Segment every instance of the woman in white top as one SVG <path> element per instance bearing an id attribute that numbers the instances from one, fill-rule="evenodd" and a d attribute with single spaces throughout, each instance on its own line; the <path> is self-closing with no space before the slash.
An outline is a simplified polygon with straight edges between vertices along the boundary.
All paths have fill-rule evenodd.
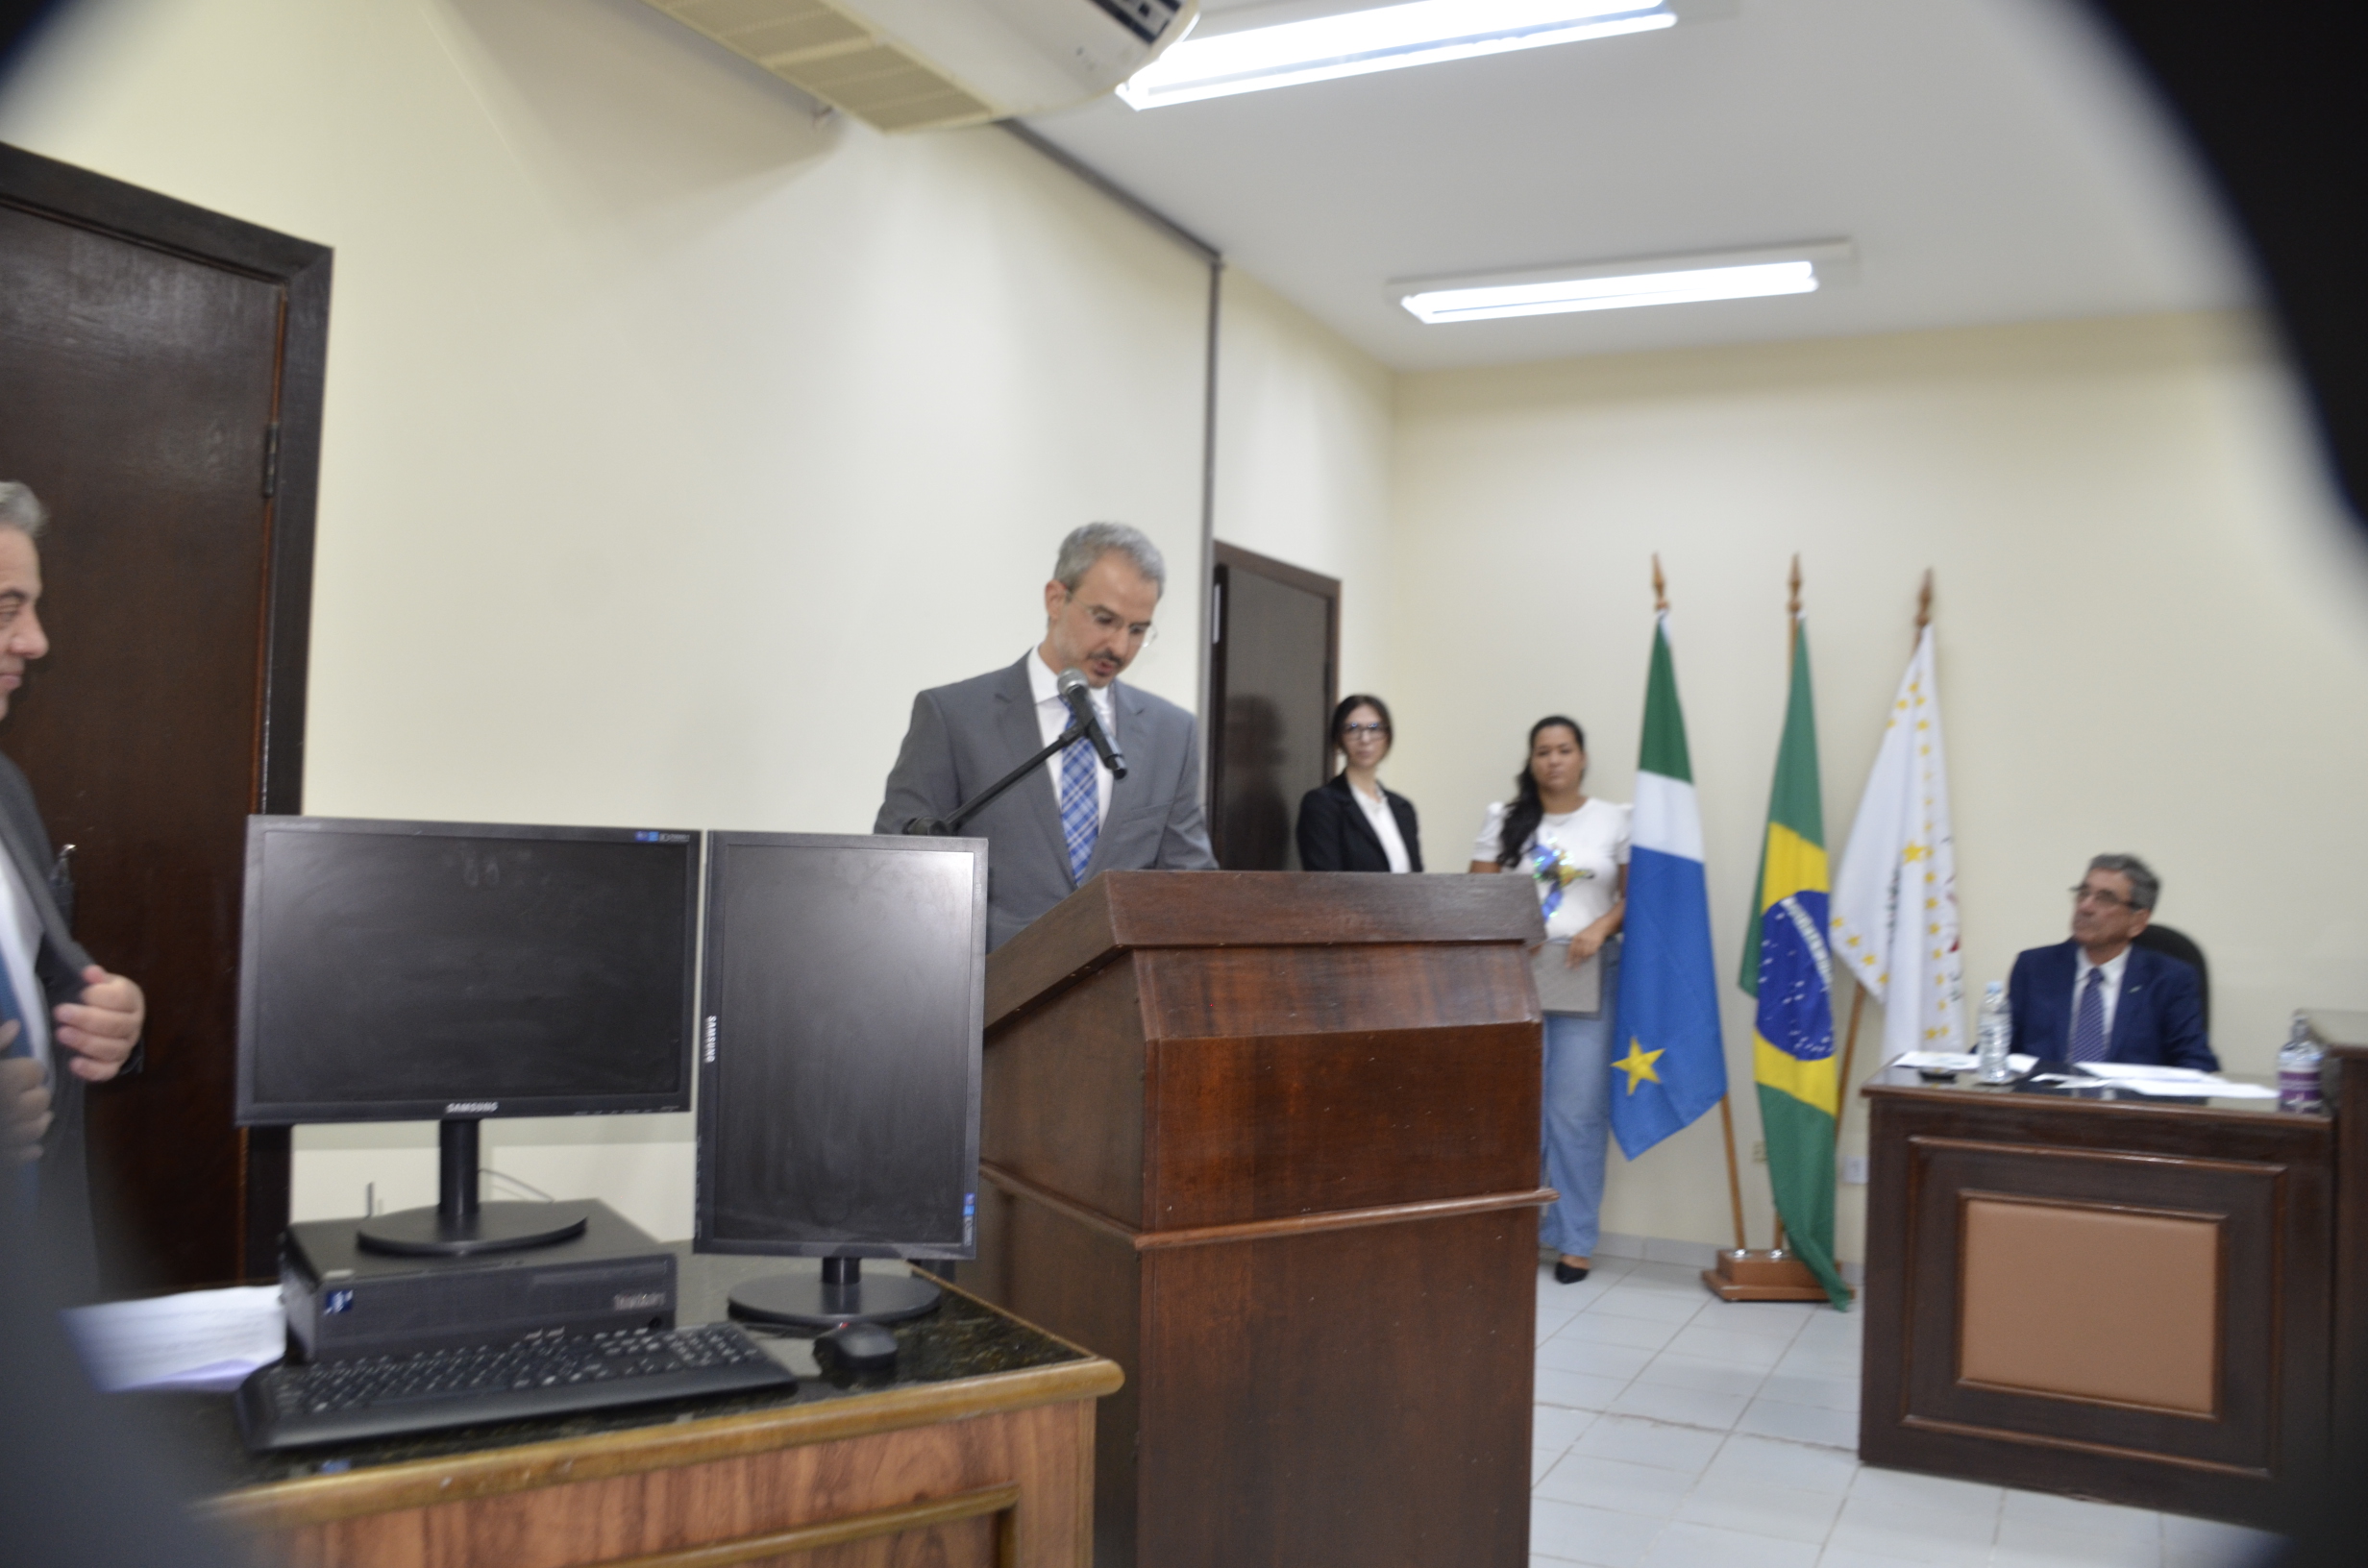
<path id="1" fill-rule="evenodd" d="M 1331 740 L 1344 759 L 1344 772 L 1303 796 L 1295 829 L 1301 870 L 1313 871 L 1420 872 L 1422 869 L 1418 818 L 1413 802 L 1382 786 L 1376 772 L 1394 739 L 1389 710 L 1379 698 L 1363 694 L 1346 697 L 1335 707 Z"/>
<path id="2" fill-rule="evenodd" d="M 1545 1017 L 1542 1144 L 1546 1181 L 1561 1196 L 1542 1215 L 1541 1243 L 1556 1252 L 1555 1278 L 1566 1285 L 1586 1278 L 1596 1240 L 1605 1167 L 1616 972 L 1630 842 L 1630 806 L 1589 797 L 1580 792 L 1587 762 L 1582 729 L 1574 720 L 1552 715 L 1531 727 L 1528 764 L 1517 777 L 1516 800 L 1492 804 L 1468 870 L 1476 873 L 1516 870 L 1533 878 L 1544 916 L 1550 954 L 1567 942 L 1566 962 L 1574 968 L 1599 962 L 1600 1006 L 1591 1014 L 1548 1011 Z"/>

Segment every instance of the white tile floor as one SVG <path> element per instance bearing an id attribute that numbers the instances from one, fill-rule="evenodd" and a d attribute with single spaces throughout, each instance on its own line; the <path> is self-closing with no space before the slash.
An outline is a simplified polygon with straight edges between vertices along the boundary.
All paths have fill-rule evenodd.
<path id="1" fill-rule="evenodd" d="M 2215 1522 L 1860 1466 L 1856 1455 L 1861 1314 L 1810 1306 L 1720 1303 L 1702 1287 L 1696 1268 L 1602 1257 L 1587 1282 L 1561 1286 L 1541 1267 L 1533 1471 L 1531 1568 L 2220 1568 L 2249 1562 L 2270 1537 Z"/>

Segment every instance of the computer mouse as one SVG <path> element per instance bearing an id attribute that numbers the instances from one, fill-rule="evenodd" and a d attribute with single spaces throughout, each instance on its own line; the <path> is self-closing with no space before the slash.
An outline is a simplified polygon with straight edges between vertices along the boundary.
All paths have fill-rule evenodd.
<path id="1" fill-rule="evenodd" d="M 817 1348 L 827 1345 L 847 1366 L 856 1371 L 873 1371 L 894 1368 L 899 1349 L 895 1336 L 888 1329 L 873 1323 L 851 1323 L 829 1331 L 817 1337 Z"/>

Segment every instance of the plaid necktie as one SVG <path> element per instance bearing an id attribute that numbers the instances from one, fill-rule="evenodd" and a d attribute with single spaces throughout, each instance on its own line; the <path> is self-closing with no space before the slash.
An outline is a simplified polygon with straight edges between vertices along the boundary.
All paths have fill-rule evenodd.
<path id="1" fill-rule="evenodd" d="M 2073 1064 L 2103 1061 L 2107 1054 L 2107 1044 L 2102 992 L 2104 976 L 2100 968 L 2091 968 L 2078 1002 L 2072 1037 L 2070 1060 Z"/>
<path id="2" fill-rule="evenodd" d="M 1081 738 L 1062 752 L 1059 799 L 1062 826 L 1073 883 L 1081 884 L 1098 835 L 1098 783 L 1095 753 L 1089 742 Z"/>

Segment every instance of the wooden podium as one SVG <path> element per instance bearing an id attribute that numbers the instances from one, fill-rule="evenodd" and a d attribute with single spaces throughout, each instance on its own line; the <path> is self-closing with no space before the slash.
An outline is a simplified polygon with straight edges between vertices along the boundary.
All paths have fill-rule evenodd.
<path id="1" fill-rule="evenodd" d="M 1104 1568 L 1525 1567 L 1539 1206 L 1542 1026 L 1525 947 L 1543 934 L 1528 879 L 1257 872 L 1109 872 L 1097 878 L 988 960 L 977 1261 L 959 1274 L 980 1295 L 1121 1363 L 1127 1383 L 1101 1406 L 1096 1451 L 1096 1561 Z"/>

